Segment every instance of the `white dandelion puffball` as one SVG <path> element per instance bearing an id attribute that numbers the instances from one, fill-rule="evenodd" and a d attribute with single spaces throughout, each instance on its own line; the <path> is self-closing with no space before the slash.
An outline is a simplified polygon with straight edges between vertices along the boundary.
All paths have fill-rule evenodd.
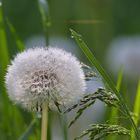
<path id="1" fill-rule="evenodd" d="M 86 87 L 83 70 L 81 68 L 80 62 L 72 54 L 65 51 L 61 49 L 55 48 L 32 48 L 18 54 L 12 62 L 13 63 L 9 66 L 8 71 L 6 77 L 6 84 L 9 96 L 11 100 L 17 104 L 21 105 L 28 110 L 37 111 L 37 109 L 41 107 L 44 102 L 48 103 L 49 107 L 51 108 L 56 102 L 60 105 L 65 106 L 67 106 L 73 103 L 74 103 L 81 98 L 84 94 Z"/>

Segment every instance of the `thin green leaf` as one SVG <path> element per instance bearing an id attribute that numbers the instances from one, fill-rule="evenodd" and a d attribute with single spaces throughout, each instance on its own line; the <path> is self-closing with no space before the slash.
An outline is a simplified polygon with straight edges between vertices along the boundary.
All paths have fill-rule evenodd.
<path id="1" fill-rule="evenodd" d="M 139 79 L 138 85 L 137 92 L 135 100 L 133 113 L 139 115 L 140 113 L 140 100 L 139 102 L 140 98 L 140 81 Z M 138 122 L 138 118 L 134 118 L 134 120 L 137 126 Z"/>
<path id="2" fill-rule="evenodd" d="M 136 125 L 138 125 L 140 112 L 140 79 L 139 79 L 137 91 L 134 104 L 133 114 L 136 114 L 137 117 L 134 117 L 134 121 Z M 133 140 L 135 139 L 135 135 L 133 133 L 133 129 L 132 131 L 132 137 L 131 135 L 132 139 Z"/>
<path id="3" fill-rule="evenodd" d="M 117 85 L 116 83 L 116 88 L 120 93 L 121 84 L 122 86 L 123 74 L 123 69 L 121 68 L 118 74 Z"/>
<path id="4" fill-rule="evenodd" d="M 26 130 L 21 136 L 19 139 L 20 140 L 27 140 L 31 134 L 34 128 L 34 126 L 37 120 L 35 118 L 30 124 Z"/>
<path id="5" fill-rule="evenodd" d="M 140 139 L 140 133 L 132 118 L 130 114 L 130 112 L 126 104 L 125 103 L 124 99 L 122 98 L 121 94 L 118 93 L 118 90 L 117 90 L 115 85 L 111 79 L 99 63 L 96 59 L 95 57 L 87 46 L 84 42 L 81 37 L 81 35 L 77 34 L 74 30 L 70 29 L 72 38 L 74 38 L 77 43 L 84 53 L 92 65 L 95 66 L 98 71 L 101 75 L 104 80 L 116 95 L 120 101 L 122 110 L 125 112 L 128 117 L 128 118 L 130 121 L 135 132 L 137 139 Z"/>
<path id="6" fill-rule="evenodd" d="M 46 39 L 46 44 L 48 47 L 49 43 L 49 27 L 51 26 L 51 22 L 49 10 L 49 5 L 48 0 L 38 0 L 38 5 L 41 16 L 42 21 L 43 29 Z"/>
<path id="7" fill-rule="evenodd" d="M 5 108 L 2 108 L 4 114 L 2 115 L 3 117 L 2 116 L 3 120 L 2 121 L 5 128 L 8 128 L 9 126 L 7 119 L 8 121 L 8 112 L 9 108 L 7 95 L 5 90 L 4 81 L 4 74 L 5 76 L 7 66 L 9 62 L 9 56 L 7 42 L 5 30 L 4 23 L 4 21 L 2 7 L 2 3 L 0 3 L 0 91 L 2 94 L 2 95 L 0 94 L 2 96 L 2 100 L 5 106 L 3 107 Z"/>
<path id="8" fill-rule="evenodd" d="M 23 51 L 24 49 L 24 44 L 23 43 L 17 34 L 15 29 L 11 22 L 10 22 L 8 18 L 6 19 L 8 20 L 6 20 L 11 33 L 12 33 L 13 36 L 16 42 L 16 45 L 19 51 Z"/>
<path id="9" fill-rule="evenodd" d="M 114 108 L 111 108 L 111 111 L 109 108 L 109 113 L 110 111 L 109 115 L 109 119 L 108 119 L 111 125 L 112 124 L 118 124 L 118 119 L 116 119 L 118 116 L 118 112 L 119 114 L 118 109 Z M 121 68 L 118 74 L 118 77 L 116 87 L 119 92 L 120 92 L 121 84 L 122 86 L 123 74 L 123 69 Z M 113 138 L 113 140 L 117 139 L 117 136 L 111 136 L 107 137 L 107 140 L 112 140 Z"/>
<path id="10" fill-rule="evenodd" d="M 6 35 L 4 27 L 4 22 L 3 18 L 2 5 L 0 5 L 0 69 L 1 73 L 0 74 L 3 75 L 5 73 L 7 65 L 8 65 L 9 61 L 9 57 L 7 44 Z"/>
<path id="11" fill-rule="evenodd" d="M 119 93 L 120 91 L 121 86 L 122 82 L 123 76 L 123 71 L 121 68 L 118 74 L 118 78 L 117 81 L 116 88 L 118 91 Z M 109 119 L 111 124 L 112 123 L 114 122 L 114 117 L 117 117 L 118 115 L 118 110 L 114 108 L 112 108 L 110 115 L 110 119 Z M 115 124 L 117 124 L 117 120 L 116 118 Z"/>
<path id="12" fill-rule="evenodd" d="M 1 2 L 0 9 L 0 90 L 2 94 L 0 94 L 0 103 L 1 101 L 0 109 L 2 114 L 0 118 L 1 124 L 1 132 L 5 134 L 4 135 L 2 139 L 9 139 L 10 135 L 13 139 L 16 139 L 19 134 L 21 133 L 22 129 L 23 128 L 19 129 L 20 124 L 24 129 L 24 127 L 21 112 L 14 106 L 9 101 L 5 87 L 4 82 L 4 75 L 5 77 L 7 67 L 9 63 L 9 56 L 8 45 L 6 35 L 4 20 L 4 16 L 2 8 L 4 8 L 1 6 L 3 6 Z M 15 133 L 15 131 L 16 127 L 18 129 Z M 14 127 L 15 129 L 13 129 Z"/>

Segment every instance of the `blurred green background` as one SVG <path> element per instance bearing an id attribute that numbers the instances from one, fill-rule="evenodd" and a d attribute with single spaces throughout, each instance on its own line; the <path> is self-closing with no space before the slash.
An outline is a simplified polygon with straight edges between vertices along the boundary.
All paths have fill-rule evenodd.
<path id="1" fill-rule="evenodd" d="M 132 105 L 137 85 L 137 81 L 139 77 L 140 63 L 140 36 L 140 1 L 138 0 L 130 1 L 132 0 L 48 0 L 48 6 L 45 5 L 43 0 L 40 0 L 40 3 L 45 7 L 47 11 L 49 6 L 49 10 L 51 26 L 47 28 L 47 33 L 49 36 L 50 44 L 66 48 L 68 51 L 70 46 L 70 50 L 78 56 L 80 60 L 88 64 L 87 60 L 78 47 L 77 48 L 72 39 L 70 39 L 70 33 L 69 29 L 71 28 L 75 30 L 80 33 L 87 44 L 94 53 L 97 58 L 105 68 L 113 77 L 115 82 L 117 76 L 117 72 L 120 69 L 122 60 L 128 58 L 123 56 L 123 54 L 119 57 L 120 61 L 116 65 L 117 58 L 115 53 L 111 57 L 115 56 L 116 60 L 112 62 L 108 61 L 108 57 L 110 48 L 112 47 L 111 43 L 117 38 L 124 36 L 129 37 L 129 41 L 123 38 L 121 39 L 125 41 L 119 45 L 120 42 L 114 47 L 121 49 L 115 52 L 118 53 L 124 50 L 121 48 L 125 44 L 129 44 L 130 46 L 127 50 L 131 49 L 130 53 L 124 53 L 124 56 L 128 54 L 133 58 L 127 61 L 131 62 L 126 65 L 126 71 L 124 69 L 124 76 L 126 72 L 126 76 L 122 87 L 122 91 L 127 94 L 125 96 L 130 108 L 132 109 Z M 2 6 L 0 6 L 3 17 L 0 21 L 1 32 L 0 37 L 0 84 L 1 82 L 0 92 L 0 140 L 16 140 L 25 130 L 32 119 L 32 115 L 23 110 L 19 107 L 14 107 L 7 97 L 6 92 L 4 86 L 4 76 L 6 71 L 6 67 L 10 59 L 13 59 L 16 53 L 19 52 L 19 48 L 17 46 L 17 39 L 19 39 L 22 47 L 23 43 L 27 47 L 41 46 L 45 44 L 45 36 L 41 13 L 39 7 L 39 1 L 35 0 L 23 0 L 25 1 L 17 0 L 2 0 Z M 31 140 L 35 139 L 39 139 L 40 135 L 40 129 L 34 129 L 35 135 L 30 137 Z M 16 32 L 16 36 L 12 33 L 8 23 L 10 23 Z M 8 55 L 4 44 L 4 36 L 7 44 Z M 109 67 L 114 67 L 117 65 L 117 71 L 112 70 L 113 69 Z M 36 127 L 40 127 L 40 122 L 36 123 Z M 104 114 L 100 120 L 104 120 L 105 116 Z M 135 47 L 135 52 L 131 54 L 133 51 L 133 47 Z M 9 60 L 5 57 L 9 55 Z M 109 57 L 110 60 L 114 58 Z M 127 72 L 127 68 L 130 69 Z M 132 76 L 129 76 L 131 72 Z M 60 140 L 57 137 L 56 140 Z M 136 60 L 138 62 L 135 64 Z M 137 38 L 137 41 L 134 39 Z M 4 33 L 2 32 L 4 29 Z M 118 45 L 119 47 L 115 47 Z"/>
<path id="2" fill-rule="evenodd" d="M 127 36 L 138 35 L 140 31 L 140 20 L 139 16 L 140 10 L 139 6 L 140 4 L 139 0 L 132 1 L 128 0 L 129 1 L 123 0 L 119 1 L 111 0 L 70 0 L 72 1 L 67 0 L 63 0 L 59 1 L 55 0 L 48 0 L 51 20 L 51 26 L 49 29 L 49 37 L 55 36 L 65 38 L 70 38 L 69 28 L 73 28 L 78 32 L 83 35 L 84 40 L 86 41 L 88 45 L 94 52 L 99 61 L 104 64 L 107 69 L 109 67 L 105 63 L 106 58 L 106 54 L 111 41 L 115 38 L 122 36 Z M 22 1 L 16 0 L 11 1 L 7 0 L 3 0 L 3 6 L 4 18 L 8 18 L 14 27 L 20 39 L 25 42 L 30 38 L 34 36 L 43 35 L 43 29 L 41 17 L 37 0 L 32 0 L 28 1 L 26 0 Z M 10 32 L 7 28 L 7 25 L 5 25 L 6 31 L 7 33 L 8 47 L 11 53 L 11 57 L 16 51 L 16 46 L 15 41 L 12 36 Z M 44 0 L 39 0 L 42 1 Z"/>

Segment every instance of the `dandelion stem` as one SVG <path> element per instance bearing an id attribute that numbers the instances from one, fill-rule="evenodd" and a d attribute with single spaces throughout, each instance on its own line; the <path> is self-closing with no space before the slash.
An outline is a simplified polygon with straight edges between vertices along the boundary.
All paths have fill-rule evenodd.
<path id="1" fill-rule="evenodd" d="M 41 136 L 41 140 L 47 140 L 47 135 L 48 121 L 48 105 L 47 104 L 43 104 L 42 117 L 42 125 Z"/>

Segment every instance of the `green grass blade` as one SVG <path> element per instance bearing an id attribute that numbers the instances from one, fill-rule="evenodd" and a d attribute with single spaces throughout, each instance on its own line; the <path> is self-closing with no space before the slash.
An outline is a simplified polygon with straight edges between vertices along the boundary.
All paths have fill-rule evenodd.
<path id="1" fill-rule="evenodd" d="M 134 106 L 133 113 L 136 114 L 136 117 L 134 117 L 134 121 L 136 125 L 138 125 L 139 119 L 139 117 L 138 117 L 140 114 L 140 100 L 139 102 L 140 98 L 140 79 L 139 79 L 137 91 L 135 99 Z M 132 132 L 131 140 L 134 140 L 135 138 L 135 136 Z M 132 131 L 133 133 L 133 130 Z"/>
<path id="2" fill-rule="evenodd" d="M 26 130 L 21 136 L 19 139 L 20 140 L 27 140 L 31 134 L 33 130 L 34 126 L 37 121 L 37 119 L 36 119 L 32 120 L 32 121 Z"/>
<path id="3" fill-rule="evenodd" d="M 114 108 L 111 108 L 111 111 L 109 108 L 109 113 L 110 111 L 109 115 L 109 119 L 108 119 L 111 125 L 112 124 L 118 124 L 118 119 L 114 119 L 117 117 L 118 117 L 118 109 Z M 118 74 L 118 77 L 116 85 L 117 90 L 120 92 L 121 87 L 123 78 L 123 69 L 121 68 Z M 110 136 L 106 139 L 109 140 L 116 140 L 117 138 L 117 136 L 113 135 L 115 136 Z"/>
<path id="4" fill-rule="evenodd" d="M 130 114 L 130 112 L 126 104 L 125 103 L 124 99 L 122 98 L 121 94 L 118 93 L 118 90 L 117 90 L 115 85 L 108 75 L 96 59 L 95 57 L 87 46 L 82 39 L 80 35 L 75 32 L 74 30 L 70 29 L 71 33 L 72 36 L 75 40 L 86 56 L 92 65 L 95 66 L 98 71 L 101 75 L 104 81 L 106 81 L 106 82 L 108 85 L 116 95 L 119 98 L 121 107 L 124 112 L 125 112 L 128 117 L 128 118 L 130 121 L 135 132 L 137 139 L 140 139 L 140 136 L 139 131 L 134 122 Z"/>
<path id="5" fill-rule="evenodd" d="M 112 108 L 110 112 L 109 118 L 109 122 L 112 124 L 113 123 L 117 124 L 118 123 L 116 118 L 114 123 L 114 118 L 118 116 L 118 109 L 114 108 Z M 118 78 L 117 81 L 116 88 L 118 91 L 119 93 L 120 91 L 120 90 L 123 78 L 123 71 L 121 68 L 118 74 Z"/>
<path id="6" fill-rule="evenodd" d="M 0 7 L 0 68 L 1 74 L 4 74 L 6 70 L 6 68 L 9 62 L 9 57 L 7 43 L 6 36 L 4 28 L 4 23 L 2 9 L 2 4 Z"/>
<path id="7" fill-rule="evenodd" d="M 0 92 L 3 94 L 0 94 L 0 111 L 2 115 L 1 114 L 0 120 L 1 124 L 0 122 L 1 129 L 0 136 L 2 133 L 2 139 L 10 139 L 11 136 L 14 139 L 16 139 L 21 132 L 23 127 L 24 127 L 21 113 L 19 111 L 16 107 L 12 105 L 8 98 L 4 83 L 4 75 L 5 77 L 7 67 L 9 63 L 9 56 L 8 45 L 6 35 L 4 19 L 3 9 L 2 8 L 3 5 L 0 5 Z M 22 126 L 22 128 L 19 127 Z M 17 130 L 15 129 L 17 128 Z M 15 131 L 16 130 L 16 133 Z"/>
<path id="8" fill-rule="evenodd" d="M 116 88 L 120 93 L 121 84 L 122 86 L 123 74 L 123 69 L 121 68 L 118 74 L 117 85 L 116 83 Z"/>
<path id="9" fill-rule="evenodd" d="M 137 92 L 135 100 L 134 109 L 133 113 L 139 115 L 140 113 L 140 100 L 139 102 L 140 98 L 140 81 L 139 79 L 138 85 Z M 137 126 L 138 122 L 138 120 L 137 116 L 134 120 Z"/>
<path id="10" fill-rule="evenodd" d="M 9 54 L 8 50 L 6 34 L 5 30 L 3 14 L 2 3 L 0 3 L 1 4 L 0 7 L 0 92 L 1 92 L 0 96 L 1 108 L 1 112 L 3 113 L 0 118 L 1 119 L 2 131 L 6 130 L 6 131 L 10 130 L 9 121 L 9 114 L 10 108 L 8 107 L 10 107 L 8 102 L 8 98 L 6 92 L 4 84 L 4 74 L 5 76 L 7 66 L 9 62 Z M 6 137 L 8 137 L 7 135 Z"/>
<path id="11" fill-rule="evenodd" d="M 8 18 L 6 19 L 8 20 L 6 20 L 11 33 L 15 40 L 16 44 L 17 47 L 19 51 L 23 51 L 24 49 L 24 44 L 23 43 L 17 34 L 15 29 L 11 22 L 10 22 Z"/>
<path id="12" fill-rule="evenodd" d="M 51 25 L 51 20 L 49 10 L 49 4 L 48 0 L 38 0 L 38 5 L 41 16 L 42 21 L 43 29 L 46 39 L 46 44 L 48 47 L 49 43 L 49 28 Z"/>

